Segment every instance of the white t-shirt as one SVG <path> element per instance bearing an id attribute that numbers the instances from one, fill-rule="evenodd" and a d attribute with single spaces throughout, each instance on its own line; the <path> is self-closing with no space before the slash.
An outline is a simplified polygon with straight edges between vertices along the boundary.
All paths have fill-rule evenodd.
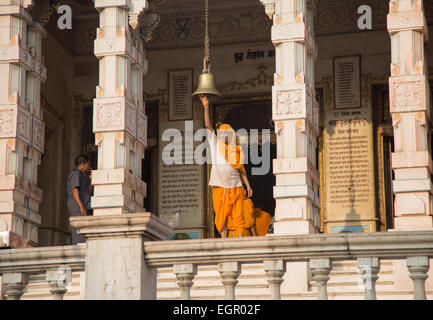
<path id="1" fill-rule="evenodd" d="M 226 188 L 242 187 L 242 182 L 240 178 L 240 172 L 234 168 L 226 161 L 224 157 L 218 149 L 218 144 L 217 137 L 214 131 L 207 129 L 208 139 L 210 146 L 212 165 L 211 173 L 209 183 L 210 186 L 217 186 Z"/>

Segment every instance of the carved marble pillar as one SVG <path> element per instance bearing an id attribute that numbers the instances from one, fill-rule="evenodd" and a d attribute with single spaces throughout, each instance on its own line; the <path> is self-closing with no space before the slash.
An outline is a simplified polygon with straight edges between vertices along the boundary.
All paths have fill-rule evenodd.
<path id="1" fill-rule="evenodd" d="M 274 197 L 276 202 L 274 234 L 310 234 L 318 232 L 320 227 L 318 190 L 319 182 L 318 173 L 316 169 L 316 152 L 318 131 L 318 105 L 315 100 L 314 75 L 314 63 L 317 58 L 317 49 L 314 42 L 313 19 L 315 11 L 315 2 L 304 0 L 261 0 L 268 15 L 273 18 L 272 39 L 276 49 L 276 70 L 273 90 L 273 119 L 276 125 L 277 145 L 277 159 L 274 159 L 274 173 L 276 177 L 276 185 L 274 189 Z"/>
<path id="2" fill-rule="evenodd" d="M 46 71 L 41 53 L 42 37 L 46 37 L 46 32 L 40 24 L 34 21 L 27 9 L 34 4 L 31 0 L 22 1 L 17 5 L 15 0 L 2 1 L 0 16 L 0 165 L 0 195 L 1 199 L 0 210 L 0 246 L 13 247 L 37 246 L 38 242 L 38 227 L 42 221 L 39 212 L 39 206 L 42 200 L 42 190 L 37 188 L 38 168 L 44 148 L 44 139 L 45 129 L 40 103 L 41 84 L 46 78 Z"/>
<path id="3" fill-rule="evenodd" d="M 432 166 L 430 138 L 430 131 L 431 121 L 427 62 L 425 51 L 425 45 L 428 35 L 422 0 L 391 0 L 388 18 L 388 30 L 391 38 L 392 50 L 391 76 L 389 80 L 390 100 L 390 111 L 392 115 L 394 131 L 395 151 L 392 155 L 392 165 L 395 176 L 393 183 L 393 189 L 395 196 L 395 230 L 425 230 L 433 228 L 432 209 L 432 184 L 431 180 Z"/>
<path id="4" fill-rule="evenodd" d="M 141 179 L 142 168 L 141 163 L 147 142 L 147 120 L 143 98 L 143 75 L 147 73 L 147 62 L 141 38 L 137 29 L 138 17 L 141 11 L 147 8 L 147 1 L 132 1 L 125 5 L 126 1 L 114 0 L 109 2 L 101 0 L 95 0 L 95 7 L 100 13 L 100 26 L 97 30 L 97 38 L 95 42 L 95 54 L 99 61 L 99 84 L 94 102 L 93 130 L 95 134 L 98 148 L 98 168 L 92 174 L 92 183 L 94 187 L 94 195 L 92 199 L 92 206 L 95 215 L 113 215 L 144 211 L 143 204 L 146 193 L 146 185 Z"/>
<path id="5" fill-rule="evenodd" d="M 316 9 L 316 0 L 259 0 L 264 5 L 266 13 L 273 21 L 271 36 L 275 47 L 276 72 L 274 76 L 272 111 L 277 139 L 277 159 L 273 160 L 273 172 L 276 177 L 276 184 L 274 188 L 274 196 L 276 203 L 274 229 L 274 234 L 311 234 L 318 233 L 320 229 L 319 175 L 316 169 L 316 158 L 317 138 L 319 133 L 318 118 L 318 105 L 315 99 L 314 65 L 317 60 L 317 49 L 314 39 L 314 16 Z M 307 262 L 305 262 L 287 263 L 287 270 L 282 287 L 282 292 L 296 292 L 308 290 L 308 281 L 313 278 Z"/>

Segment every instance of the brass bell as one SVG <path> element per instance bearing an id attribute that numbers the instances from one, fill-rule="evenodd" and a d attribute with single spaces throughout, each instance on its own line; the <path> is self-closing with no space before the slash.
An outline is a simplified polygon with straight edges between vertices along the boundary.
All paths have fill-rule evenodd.
<path id="1" fill-rule="evenodd" d="M 205 69 L 201 75 L 200 73 L 199 80 L 199 81 L 197 89 L 192 95 L 192 96 L 204 94 L 202 95 L 210 95 L 221 96 L 219 92 L 216 90 L 215 86 L 215 82 L 214 75 Z"/>

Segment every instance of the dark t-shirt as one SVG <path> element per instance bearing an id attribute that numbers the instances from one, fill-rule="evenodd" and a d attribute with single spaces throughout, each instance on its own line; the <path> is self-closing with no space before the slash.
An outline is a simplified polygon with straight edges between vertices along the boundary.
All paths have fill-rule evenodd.
<path id="1" fill-rule="evenodd" d="M 86 177 L 78 170 L 74 169 L 68 176 L 67 181 L 67 186 L 66 199 L 69 212 L 71 216 L 80 216 L 81 214 L 80 209 L 78 205 L 74 199 L 72 195 L 72 191 L 74 188 L 78 188 L 80 200 L 87 211 L 91 210 L 90 202 L 91 196 L 89 189 L 89 185 Z"/>

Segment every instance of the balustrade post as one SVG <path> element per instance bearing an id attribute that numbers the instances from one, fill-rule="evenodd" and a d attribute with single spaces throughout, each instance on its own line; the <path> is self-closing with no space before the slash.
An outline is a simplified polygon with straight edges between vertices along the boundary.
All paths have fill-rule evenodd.
<path id="1" fill-rule="evenodd" d="M 225 300 L 235 300 L 235 288 L 238 282 L 237 279 L 240 274 L 241 268 L 240 263 L 236 262 L 228 262 L 224 263 L 218 263 L 218 270 L 221 276 L 223 284 L 225 288 Z"/>
<path id="2" fill-rule="evenodd" d="M 378 258 L 358 258 L 357 263 L 359 271 L 361 275 L 361 278 L 364 284 L 365 295 L 364 298 L 366 300 L 377 300 L 376 294 L 375 287 L 378 277 L 377 275 L 380 269 L 380 262 Z"/>
<path id="3" fill-rule="evenodd" d="M 28 278 L 27 274 L 23 273 L 4 273 L 2 279 L 5 290 L 5 294 L 7 298 L 7 300 L 20 300 L 20 299 L 24 293 L 24 290 L 28 282 Z"/>
<path id="4" fill-rule="evenodd" d="M 53 300 L 63 300 L 63 296 L 67 291 L 68 282 L 70 281 L 67 277 L 66 271 L 61 269 L 59 270 L 51 271 L 51 270 L 46 272 L 46 279 L 48 282 L 50 286 L 50 292 L 53 296 Z"/>
<path id="5" fill-rule="evenodd" d="M 177 283 L 181 291 L 180 300 L 190 300 L 191 296 L 190 295 L 190 291 L 193 284 L 193 280 L 197 272 L 197 266 L 193 264 L 179 264 L 173 266 L 173 271 L 177 278 Z"/>
<path id="6" fill-rule="evenodd" d="M 281 285 L 283 281 L 283 277 L 286 271 L 286 263 L 282 260 L 269 260 L 263 262 L 264 270 L 267 276 L 267 280 L 270 286 L 270 300 L 281 300 Z"/>
<path id="7" fill-rule="evenodd" d="M 406 261 L 407 267 L 410 273 L 410 277 L 413 281 L 414 287 L 414 300 L 426 300 L 425 283 L 426 278 L 427 279 L 428 275 L 426 274 L 429 269 L 429 260 L 427 256 L 423 256 L 419 257 L 408 257 Z"/>
<path id="8" fill-rule="evenodd" d="M 330 259 L 310 259 L 310 267 L 312 271 L 314 279 L 318 286 L 318 293 L 317 300 L 328 300 L 327 289 L 327 282 L 329 279 L 329 273 L 331 268 L 331 264 Z"/>

